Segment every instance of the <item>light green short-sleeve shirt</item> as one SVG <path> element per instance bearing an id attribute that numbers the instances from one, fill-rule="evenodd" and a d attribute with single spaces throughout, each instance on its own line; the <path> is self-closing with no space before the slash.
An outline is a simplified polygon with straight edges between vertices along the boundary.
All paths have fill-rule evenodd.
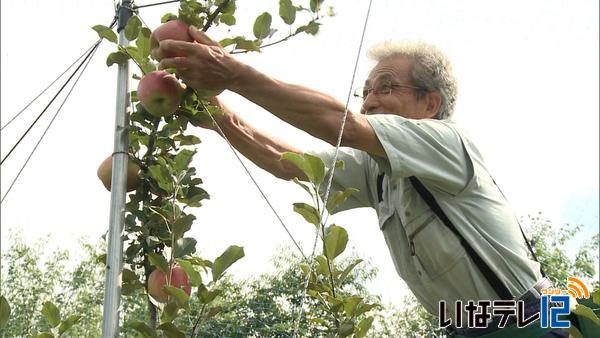
<path id="1" fill-rule="evenodd" d="M 440 299 L 452 304 L 457 300 L 491 300 L 500 299 L 460 244 L 459 240 L 431 210 L 413 187 L 408 178 L 415 175 L 431 193 L 458 230 L 515 296 L 519 296 L 534 285 L 541 277 L 538 263 L 528 258 L 528 251 L 520 232 L 517 219 L 486 169 L 479 152 L 459 128 L 451 122 L 435 120 L 413 120 L 388 114 L 366 116 L 387 154 L 388 160 L 370 155 L 363 151 L 341 147 L 337 159 L 345 161 L 345 170 L 335 170 L 332 192 L 354 187 L 360 190 L 339 207 L 335 212 L 360 207 L 370 207 L 376 209 L 380 227 L 398 273 L 429 312 L 437 315 Z M 315 153 L 329 166 L 334 154 L 332 149 Z M 377 176 L 385 172 L 382 187 L 382 202 L 378 199 Z M 448 315 L 453 315 L 453 306 L 448 306 Z"/>

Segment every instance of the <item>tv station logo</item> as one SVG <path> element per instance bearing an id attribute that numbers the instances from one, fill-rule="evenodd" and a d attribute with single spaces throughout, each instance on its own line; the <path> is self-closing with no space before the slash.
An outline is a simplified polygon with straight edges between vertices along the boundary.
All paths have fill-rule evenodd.
<path id="1" fill-rule="evenodd" d="M 585 284 L 580 279 L 571 276 L 567 278 L 567 289 L 551 288 L 543 288 L 541 292 L 539 312 L 535 311 L 528 316 L 525 311 L 526 305 L 523 300 L 480 300 L 476 302 L 471 300 L 464 302 L 460 299 L 454 303 L 455 318 L 446 318 L 447 303 L 442 299 L 439 303 L 438 327 L 445 328 L 454 323 L 454 327 L 487 328 L 493 316 L 499 318 L 498 327 L 503 329 L 507 324 L 510 317 L 515 317 L 517 328 L 523 328 L 539 320 L 540 326 L 544 328 L 569 328 L 571 324 L 567 317 L 571 312 L 570 303 L 571 297 L 575 299 L 586 299 L 590 297 L 589 291 Z M 466 326 L 463 326 L 463 315 L 466 311 Z"/>

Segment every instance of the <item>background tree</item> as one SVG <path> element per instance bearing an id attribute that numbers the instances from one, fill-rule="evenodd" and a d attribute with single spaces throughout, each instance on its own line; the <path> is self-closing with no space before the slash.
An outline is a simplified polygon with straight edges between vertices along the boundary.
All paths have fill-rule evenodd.
<path id="1" fill-rule="evenodd" d="M 2 253 L 2 272 L 3 280 L 0 291 L 9 301 L 12 311 L 7 326 L 0 330 L 1 337 L 31 336 L 48 329 L 48 324 L 40 313 L 44 300 L 54 300 L 60 309 L 70 309 L 63 315 L 80 314 L 82 319 L 67 333 L 71 337 L 96 336 L 101 335 L 103 287 L 102 245 L 82 244 L 84 253 L 76 264 L 69 266 L 70 256 L 65 250 L 56 250 L 49 254 L 44 254 L 46 249 L 42 241 L 28 247 L 18 235 L 10 237 L 12 245 Z M 298 307 L 303 290 L 304 274 L 297 268 L 301 262 L 291 249 L 282 250 L 273 260 L 274 271 L 244 281 L 236 281 L 230 277 L 223 279 L 221 286 L 223 293 L 215 299 L 215 305 L 222 308 L 221 314 L 202 323 L 196 332 L 198 337 L 290 337 L 298 318 Z M 564 286 L 566 277 L 572 275 L 585 279 L 589 285 L 597 279 L 598 253 L 598 234 L 589 239 L 573 252 L 571 242 L 578 234 L 579 226 L 569 225 L 558 227 L 538 214 L 529 218 L 524 222 L 537 254 L 549 277 L 560 287 Z M 443 333 L 438 329 L 436 317 L 430 314 L 409 293 L 401 307 L 385 303 L 382 309 L 374 311 L 375 320 L 368 337 L 388 337 L 392 336 L 413 337 L 443 337 Z M 366 285 L 378 273 L 369 261 L 358 264 L 347 280 L 347 286 L 369 301 L 380 301 L 379 296 L 370 293 Z M 122 319 L 123 323 L 148 320 L 145 300 L 134 293 L 123 304 Z M 319 318 L 318 307 L 307 306 L 304 314 L 299 319 L 298 336 L 311 337 L 320 335 L 311 319 Z M 196 302 L 191 302 L 190 311 L 176 319 L 178 326 L 191 328 L 201 308 Z M 124 336 L 135 335 L 130 327 L 123 325 L 120 333 Z M 356 259 L 356 255 L 347 255 L 342 264 Z M 191 331 L 184 334 L 190 337 Z"/>

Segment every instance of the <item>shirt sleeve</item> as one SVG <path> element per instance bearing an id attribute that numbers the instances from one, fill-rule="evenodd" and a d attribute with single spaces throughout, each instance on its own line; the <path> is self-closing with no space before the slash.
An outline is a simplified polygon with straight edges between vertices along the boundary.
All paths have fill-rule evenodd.
<path id="1" fill-rule="evenodd" d="M 387 160 L 380 157 L 373 156 L 374 160 L 390 175 L 393 180 L 415 176 L 436 188 L 454 195 L 463 190 L 472 174 L 466 156 L 460 135 L 446 122 L 435 120 L 419 120 L 407 119 L 396 115 L 379 114 L 366 116 L 382 145 L 387 156 Z"/>
<path id="2" fill-rule="evenodd" d="M 331 212 L 334 214 L 340 211 L 363 207 L 373 207 L 368 178 L 367 166 L 366 162 L 368 159 L 367 155 L 362 151 L 344 147 L 339 149 L 337 159 L 344 162 L 344 168 L 337 168 L 335 169 L 329 196 L 330 199 L 336 192 L 343 191 L 348 188 L 354 188 L 358 190 L 342 203 L 341 203 Z M 323 182 L 320 187 L 321 198 L 325 197 L 331 164 L 333 160 L 335 152 L 334 148 L 321 151 L 315 151 L 310 153 L 320 158 L 324 161 L 327 173 Z"/>

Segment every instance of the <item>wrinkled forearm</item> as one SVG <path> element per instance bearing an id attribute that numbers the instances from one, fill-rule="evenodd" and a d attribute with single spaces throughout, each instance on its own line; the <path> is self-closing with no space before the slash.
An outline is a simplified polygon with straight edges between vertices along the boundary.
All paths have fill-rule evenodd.
<path id="1" fill-rule="evenodd" d="M 294 152 L 301 153 L 301 151 L 280 140 L 278 140 L 263 132 L 255 129 L 238 116 L 229 111 L 218 120 L 219 126 L 229 141 L 239 152 L 258 166 L 279 178 L 289 180 L 296 177 L 304 180 L 304 174 L 289 161 L 281 160 L 281 155 L 285 152 Z"/>
<path id="2" fill-rule="evenodd" d="M 282 82 L 261 73 L 249 66 L 242 65 L 235 82 L 230 89 L 259 105 L 284 121 L 306 132 L 335 146 L 345 108 L 343 104 L 332 97 L 323 93 L 301 86 Z M 347 139 L 351 124 L 347 124 L 344 133 Z"/>

